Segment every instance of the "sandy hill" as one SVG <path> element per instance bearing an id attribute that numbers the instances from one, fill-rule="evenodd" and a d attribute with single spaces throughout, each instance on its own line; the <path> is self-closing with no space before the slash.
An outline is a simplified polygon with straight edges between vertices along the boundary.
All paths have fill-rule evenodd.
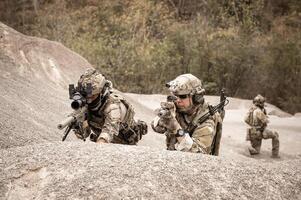
<path id="1" fill-rule="evenodd" d="M 205 155 L 177 152 L 164 151 L 164 137 L 150 131 L 137 146 L 133 146 L 106 144 L 102 145 L 75 140 L 71 133 L 66 142 L 61 142 L 62 132 L 56 129 L 56 124 L 70 112 L 67 88 L 68 84 L 76 82 L 79 76 L 90 64 L 83 58 L 58 43 L 23 35 L 0 23 L 0 107 L 2 112 L 0 118 L 0 199 L 160 199 L 301 199 L 301 153 L 300 118 L 271 116 L 271 128 L 276 128 L 280 133 L 281 147 L 281 159 L 273 160 L 269 158 L 271 146 L 269 141 L 264 143 L 262 155 L 252 158 L 246 153 L 245 128 L 242 119 L 251 101 L 246 100 L 232 99 L 227 108 L 222 143 L 221 156 L 215 157 Z M 140 95 L 126 93 L 126 97 L 131 101 L 136 109 L 137 117 L 143 119 L 149 123 L 154 116 L 153 109 L 159 106 L 159 102 L 164 100 L 164 95 Z M 280 116 L 281 111 L 270 105 L 269 112 L 273 111 Z M 208 97 L 206 99 L 214 104 L 219 97 Z"/>

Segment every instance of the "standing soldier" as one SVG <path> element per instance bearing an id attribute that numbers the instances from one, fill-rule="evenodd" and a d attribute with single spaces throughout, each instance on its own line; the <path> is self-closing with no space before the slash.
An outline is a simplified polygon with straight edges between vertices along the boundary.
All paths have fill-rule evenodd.
<path id="1" fill-rule="evenodd" d="M 139 120 L 137 121 L 134 120 L 134 108 L 122 96 L 112 91 L 112 83 L 94 69 L 89 69 L 80 77 L 76 91 L 86 99 L 87 108 L 86 119 L 81 126 L 83 131 L 79 133 L 79 130 L 75 129 L 75 133 L 78 138 L 84 139 L 90 135 L 90 140 L 99 143 L 114 143 L 135 145 L 147 132 L 147 126 L 145 122 Z"/>
<path id="2" fill-rule="evenodd" d="M 247 135 L 246 140 L 251 142 L 251 147 L 249 147 L 249 151 L 251 155 L 259 154 L 260 152 L 261 145 L 262 141 L 262 139 L 272 139 L 272 157 L 275 158 L 279 158 L 279 135 L 276 131 L 272 131 L 266 128 L 269 121 L 268 122 L 268 117 L 266 111 L 265 107 L 264 109 L 265 98 L 259 94 L 255 97 L 253 101 L 253 105 L 248 112 L 245 118 L 245 122 L 251 127 L 247 129 Z"/>
<path id="3" fill-rule="evenodd" d="M 167 86 L 175 100 L 161 103 L 161 111 L 152 123 L 152 127 L 157 133 L 166 133 L 166 144 L 168 150 L 175 150 L 184 151 L 207 154 L 218 155 L 219 147 L 221 136 L 222 120 L 218 112 L 213 113 L 203 122 L 199 121 L 200 117 L 207 113 L 210 109 L 208 103 L 206 103 L 203 96 L 205 91 L 202 87 L 201 81 L 196 77 L 191 74 L 183 74 L 167 84 Z"/>

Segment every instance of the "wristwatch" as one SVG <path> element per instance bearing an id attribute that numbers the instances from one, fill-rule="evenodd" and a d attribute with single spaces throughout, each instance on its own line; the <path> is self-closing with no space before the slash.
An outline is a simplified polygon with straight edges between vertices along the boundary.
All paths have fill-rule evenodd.
<path id="1" fill-rule="evenodd" d="M 178 129 L 175 135 L 175 137 L 182 137 L 187 133 L 182 129 Z"/>

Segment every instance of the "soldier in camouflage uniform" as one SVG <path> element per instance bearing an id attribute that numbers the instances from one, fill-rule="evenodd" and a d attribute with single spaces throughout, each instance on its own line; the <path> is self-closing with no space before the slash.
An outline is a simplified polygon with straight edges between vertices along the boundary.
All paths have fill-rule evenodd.
<path id="1" fill-rule="evenodd" d="M 152 127 L 156 133 L 166 133 L 166 144 L 168 150 L 175 150 L 207 154 L 218 155 L 220 139 L 221 137 L 221 130 L 222 120 L 219 113 L 216 113 L 204 122 L 200 124 L 197 120 L 201 116 L 208 112 L 208 104 L 203 98 L 204 91 L 200 80 L 191 74 L 183 74 L 167 84 L 167 86 L 173 96 L 176 98 L 174 102 L 167 102 L 161 103 L 161 109 L 168 109 L 170 113 L 169 117 L 160 116 L 160 115 L 155 118 L 152 123 Z M 197 124 L 197 127 L 192 130 L 191 125 L 193 121 Z M 217 141 L 214 140 L 215 136 L 219 136 Z M 213 148 L 213 144 L 215 141 L 215 148 Z"/>
<path id="2" fill-rule="evenodd" d="M 112 83 L 104 78 L 105 77 L 94 69 L 89 69 L 79 78 L 78 85 L 83 92 L 88 89 L 88 85 L 92 86 L 92 91 L 86 93 L 92 93 L 86 97 L 88 107 L 87 120 L 84 127 L 84 133 L 86 134 L 75 133 L 78 138 L 83 139 L 82 137 L 86 137 L 90 136 L 90 140 L 99 143 L 114 143 L 135 145 L 147 132 L 147 126 L 145 122 L 139 120 L 135 122 L 134 117 L 135 113 L 133 108 L 123 97 L 112 90 Z"/>
<path id="3" fill-rule="evenodd" d="M 248 112 L 245 118 L 245 122 L 251 127 L 247 129 L 247 135 L 246 140 L 251 142 L 251 146 L 249 147 L 249 151 L 251 155 L 259 154 L 260 152 L 261 145 L 262 141 L 262 139 L 272 139 L 272 157 L 275 158 L 279 158 L 279 135 L 276 131 L 272 131 L 266 128 L 269 121 L 268 122 L 268 117 L 266 111 L 264 107 L 265 99 L 262 95 L 258 95 L 254 98 L 253 103 L 253 105 Z"/>

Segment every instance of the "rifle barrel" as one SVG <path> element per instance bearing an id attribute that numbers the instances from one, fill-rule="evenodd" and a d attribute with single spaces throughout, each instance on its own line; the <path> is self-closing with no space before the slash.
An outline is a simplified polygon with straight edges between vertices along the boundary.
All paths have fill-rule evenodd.
<path id="1" fill-rule="evenodd" d="M 68 125 L 72 123 L 75 119 L 73 116 L 70 116 L 68 117 L 62 121 L 62 122 L 58 124 L 57 128 L 61 130 L 63 129 Z"/>

